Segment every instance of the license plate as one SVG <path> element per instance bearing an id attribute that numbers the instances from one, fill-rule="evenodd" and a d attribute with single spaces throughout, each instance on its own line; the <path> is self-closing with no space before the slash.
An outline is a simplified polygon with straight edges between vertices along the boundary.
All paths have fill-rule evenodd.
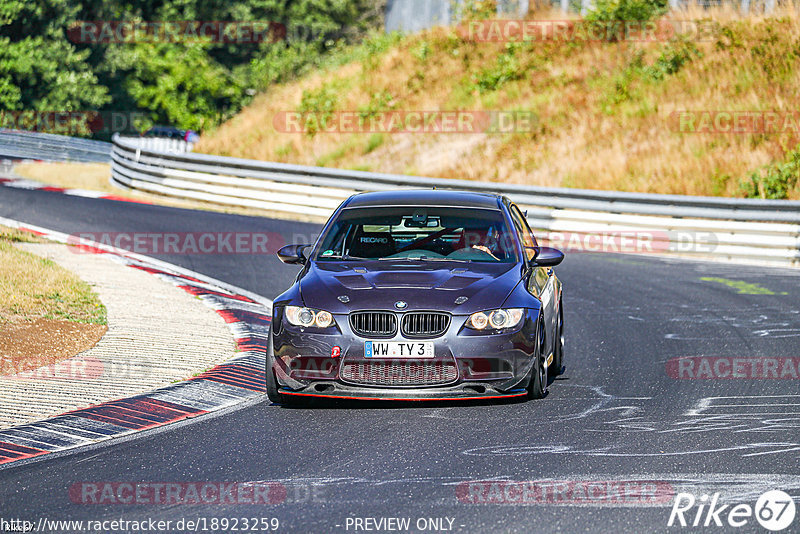
<path id="1" fill-rule="evenodd" d="M 395 342 L 373 341 L 365 341 L 365 358 L 434 358 L 434 342 Z"/>

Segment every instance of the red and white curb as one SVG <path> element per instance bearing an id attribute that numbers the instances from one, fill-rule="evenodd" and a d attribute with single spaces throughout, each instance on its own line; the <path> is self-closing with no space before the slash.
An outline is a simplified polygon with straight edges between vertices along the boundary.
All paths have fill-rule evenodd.
<path id="1" fill-rule="evenodd" d="M 196 296 L 223 317 L 233 334 L 239 351 L 229 360 L 199 375 L 145 394 L 110 401 L 65 413 L 56 417 L 0 431 L 0 467 L 6 464 L 111 439 L 216 411 L 263 395 L 265 391 L 265 359 L 272 302 L 253 293 L 174 265 L 95 242 L 81 241 L 78 246 L 95 252 L 111 254 L 113 259 L 131 267 L 149 272 Z M 75 240 L 66 234 L 0 217 L 0 224 L 39 235 L 57 242 L 74 244 Z"/>
<path id="2" fill-rule="evenodd" d="M 57 192 L 72 196 L 131 202 L 145 204 L 150 204 L 149 202 L 106 193 L 97 191 L 75 188 L 63 188 L 28 179 L 11 177 L 0 177 L 0 185 L 13 188 L 21 189 Z"/>

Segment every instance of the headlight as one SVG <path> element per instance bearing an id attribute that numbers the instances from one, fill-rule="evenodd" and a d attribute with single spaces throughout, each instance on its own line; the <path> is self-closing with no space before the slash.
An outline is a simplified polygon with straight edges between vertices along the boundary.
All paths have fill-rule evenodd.
<path id="1" fill-rule="evenodd" d="M 322 327 L 320 328 L 325 328 L 329 326 L 333 323 L 333 317 L 331 313 L 326 311 L 318 311 L 316 314 L 316 319 L 315 319 L 317 326 Z"/>
<path id="2" fill-rule="evenodd" d="M 519 324 L 524 314 L 524 309 L 516 308 L 512 309 L 500 309 L 484 312 L 476 312 L 469 317 L 466 323 L 468 327 L 478 330 L 483 330 L 487 329 L 497 330 L 509 328 L 516 326 Z"/>
<path id="3" fill-rule="evenodd" d="M 289 323 L 296 326 L 311 327 L 326 328 L 332 325 L 334 321 L 332 314 L 329 312 L 321 310 L 314 310 L 309 308 L 294 306 L 286 306 L 285 315 Z"/>

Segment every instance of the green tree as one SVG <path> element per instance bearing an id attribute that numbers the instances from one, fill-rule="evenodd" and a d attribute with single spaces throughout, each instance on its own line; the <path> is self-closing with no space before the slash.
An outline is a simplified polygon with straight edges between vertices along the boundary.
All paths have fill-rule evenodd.
<path id="1" fill-rule="evenodd" d="M 123 80 L 123 88 L 139 108 L 149 110 L 161 121 L 181 127 L 202 130 L 226 118 L 228 114 L 236 111 L 241 103 L 244 93 L 243 85 L 228 70 L 212 59 L 207 50 L 208 45 L 203 43 L 185 45 L 158 43 L 139 43 L 123 48 L 111 48 L 107 57 L 109 61 L 127 72 Z"/>
<path id="2" fill-rule="evenodd" d="M 0 105 L 4 110 L 77 111 L 99 108 L 110 101 L 107 88 L 103 86 L 87 61 L 90 52 L 79 50 L 66 40 L 61 30 L 77 11 L 76 6 L 65 0 L 26 2 L 15 0 L 1 0 L 0 5 L 0 92 Z"/>
<path id="3" fill-rule="evenodd" d="M 147 111 L 155 122 L 196 129 L 208 128 L 238 111 L 257 92 L 276 82 L 287 80 L 320 61 L 322 57 L 341 43 L 356 41 L 378 22 L 385 0 L 192 0 L 130 2 L 119 0 L 0 0 L 0 109 L 54 111 Z M 182 21 L 273 22 L 286 26 L 286 38 L 278 42 L 191 42 L 129 43 L 80 42 L 71 31 L 79 21 Z"/>

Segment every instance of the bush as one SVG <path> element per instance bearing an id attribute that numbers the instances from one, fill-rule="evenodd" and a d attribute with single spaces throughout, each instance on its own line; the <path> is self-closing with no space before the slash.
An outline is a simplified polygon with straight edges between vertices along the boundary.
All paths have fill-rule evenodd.
<path id="1" fill-rule="evenodd" d="M 638 50 L 634 52 L 624 69 L 612 79 L 610 88 L 603 99 L 602 106 L 605 113 L 615 113 L 614 106 L 623 102 L 636 99 L 638 85 L 641 81 L 648 82 L 661 82 L 680 71 L 683 67 L 694 59 L 703 56 L 694 43 L 686 39 L 676 39 L 667 45 L 651 66 L 644 63 L 644 50 Z"/>
<path id="2" fill-rule="evenodd" d="M 800 180 L 800 145 L 789 153 L 784 162 L 774 164 L 766 168 L 763 174 L 755 172 L 750 175 L 749 179 L 741 182 L 740 187 L 745 196 L 749 198 L 782 199 L 787 199 L 790 192 L 796 189 Z"/>
<path id="3" fill-rule="evenodd" d="M 597 0 L 595 7 L 585 15 L 586 21 L 599 22 L 624 21 L 647 21 L 666 13 L 667 9 L 667 0 Z"/>
<path id="4" fill-rule="evenodd" d="M 505 44 L 505 51 L 498 56 L 496 63 L 492 66 L 481 71 L 474 79 L 475 87 L 482 93 L 496 90 L 507 82 L 520 79 L 524 76 L 524 72 L 519 63 L 516 53 L 520 48 L 522 44 L 515 42 Z"/>
<path id="5" fill-rule="evenodd" d="M 636 92 L 634 81 L 639 78 L 645 67 L 643 67 L 644 55 L 643 50 L 637 50 L 622 71 L 611 80 L 611 86 L 604 96 L 601 104 L 604 112 L 610 114 L 615 113 L 614 106 L 623 102 L 633 99 Z"/>
<path id="6" fill-rule="evenodd" d="M 370 153 L 382 145 L 384 141 L 384 136 L 380 133 L 373 133 L 369 138 L 367 144 L 364 149 L 364 154 L 368 154 Z"/>
<path id="7" fill-rule="evenodd" d="M 387 90 L 381 90 L 381 91 L 371 94 L 369 103 L 365 106 L 360 106 L 358 110 L 360 119 L 367 119 L 377 115 L 379 113 L 393 109 L 396 106 L 394 97 Z"/>
<path id="8" fill-rule="evenodd" d="M 496 17 L 498 0 L 462 0 L 459 2 L 453 2 L 452 4 L 455 10 L 455 14 L 457 18 L 465 20 L 486 20 Z"/>
<path id="9" fill-rule="evenodd" d="M 660 55 L 656 60 L 653 65 L 646 67 L 644 71 L 645 76 L 654 81 L 660 81 L 671 75 L 676 73 L 687 63 L 696 58 L 702 57 L 702 54 L 693 42 L 687 39 L 681 39 L 672 42 Z"/>
<path id="10" fill-rule="evenodd" d="M 784 27 L 785 19 L 779 19 L 763 25 L 759 42 L 750 51 L 757 64 L 761 67 L 768 80 L 777 83 L 794 83 L 798 60 L 800 59 L 800 45 L 792 39 Z"/>
<path id="11" fill-rule="evenodd" d="M 312 137 L 322 129 L 332 116 L 337 106 L 340 89 L 339 84 L 334 82 L 324 84 L 316 90 L 304 90 L 302 94 L 299 108 L 299 112 L 304 115 L 308 114 L 310 119 L 306 121 L 306 133 Z"/>

